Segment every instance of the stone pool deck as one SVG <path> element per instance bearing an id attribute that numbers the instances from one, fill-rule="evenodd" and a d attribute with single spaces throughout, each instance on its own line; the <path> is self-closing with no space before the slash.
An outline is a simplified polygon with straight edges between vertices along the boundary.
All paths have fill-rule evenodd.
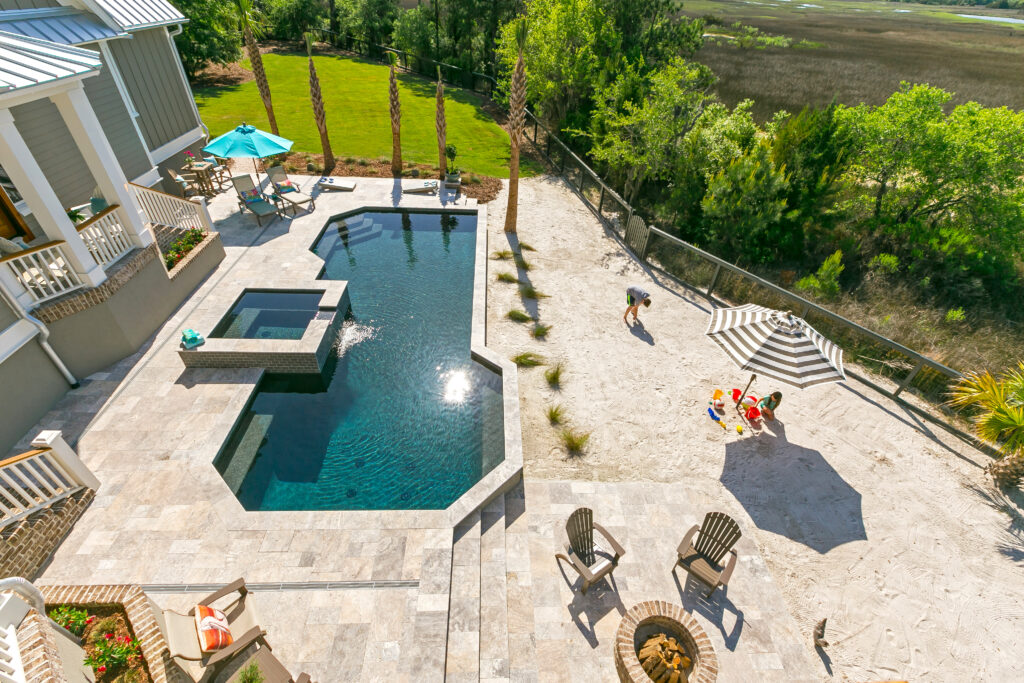
<path id="1" fill-rule="evenodd" d="M 243 577 L 261 585 L 254 597 L 275 652 L 294 674 L 304 670 L 320 681 L 615 681 L 611 639 L 621 614 L 639 600 L 664 599 L 691 609 L 715 645 L 722 682 L 829 680 L 828 660 L 811 649 L 809 623 L 830 615 L 835 675 L 852 680 L 894 678 L 947 679 L 897 640 L 924 611 L 920 632 L 925 642 L 987 638 L 1014 653 L 1019 613 L 981 601 L 983 579 L 1010 606 L 1024 603 L 1010 560 L 993 556 L 989 535 L 967 547 L 947 518 L 971 519 L 974 530 L 999 529 L 1001 516 L 967 489 L 981 479 L 969 449 L 936 435 L 883 400 L 846 385 L 786 396 L 787 427 L 742 439 L 687 415 L 700 412 L 709 386 L 739 376 L 702 336 L 707 303 L 641 269 L 562 183 L 548 178 L 527 179 L 521 185 L 520 236 L 535 246 L 529 280 L 553 297 L 538 304 L 520 301 L 512 285 L 492 282 L 505 263 L 489 261 L 487 341 L 504 355 L 531 349 L 568 364 L 562 388 L 556 396 L 545 385 L 540 369 L 520 373 L 525 463 L 524 481 L 452 527 L 448 516 L 421 512 L 244 512 L 211 463 L 252 390 L 258 371 L 185 369 L 176 351 L 181 327 L 210 325 L 231 304 L 239 282 L 293 283 L 315 277 L 321 263 L 307 248 L 330 215 L 363 205 L 390 206 L 397 199 L 392 180 L 359 178 L 356 193 L 319 194 L 316 211 L 258 228 L 251 216 L 239 217 L 233 197 L 224 192 L 210 204 L 227 258 L 141 352 L 90 378 L 60 402 L 39 427 L 61 429 L 102 483 L 96 499 L 39 579 L 40 583 L 140 583 L 160 606 L 187 609 L 209 584 Z M 674 549 L 687 529 L 712 508 L 732 515 L 741 525 L 740 562 L 729 589 L 705 600 L 685 574 L 672 572 Z M 553 560 L 563 543 L 563 521 L 578 506 L 587 505 L 628 551 L 609 583 L 598 583 L 585 597 L 572 590 L 579 580 Z M 542 413 L 556 400 L 565 404 L 575 425 L 595 432 L 584 457 L 567 459 Z M 648 284 L 658 303 L 642 315 L 648 327 L 626 331 L 621 322 L 621 289 L 634 282 Z M 555 327 L 541 343 L 502 316 L 511 306 L 527 308 Z M 1008 670 L 1005 657 L 988 663 L 958 644 L 956 656 L 993 681 Z M 502 248 L 503 195 L 488 206 L 491 251 Z M 970 618 L 980 634 L 950 632 L 950 608 Z M 402 205 L 441 207 L 436 197 L 405 198 Z M 891 520 L 893 506 L 912 514 L 913 526 Z M 989 563 L 984 572 L 973 571 L 968 551 Z M 975 615 L 988 610 L 997 626 L 983 626 Z M 966 570 L 944 570 L 944 557 Z"/>

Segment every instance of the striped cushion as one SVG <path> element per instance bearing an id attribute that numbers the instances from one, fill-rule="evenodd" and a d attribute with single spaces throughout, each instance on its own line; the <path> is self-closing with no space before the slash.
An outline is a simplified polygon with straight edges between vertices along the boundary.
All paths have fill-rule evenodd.
<path id="1" fill-rule="evenodd" d="M 208 606 L 200 605 L 195 608 L 195 623 L 201 650 L 205 653 L 213 652 L 224 648 L 232 644 L 233 640 L 225 613 Z"/>

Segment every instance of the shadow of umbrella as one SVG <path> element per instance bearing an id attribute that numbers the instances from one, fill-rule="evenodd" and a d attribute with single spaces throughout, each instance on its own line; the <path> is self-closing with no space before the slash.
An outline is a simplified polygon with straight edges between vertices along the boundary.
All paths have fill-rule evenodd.
<path id="1" fill-rule="evenodd" d="M 742 505 L 758 528 L 784 536 L 823 554 L 844 543 L 867 539 L 863 521 L 861 495 L 841 477 L 819 452 L 783 440 L 763 437 L 727 443 L 725 461 L 720 480 Z"/>

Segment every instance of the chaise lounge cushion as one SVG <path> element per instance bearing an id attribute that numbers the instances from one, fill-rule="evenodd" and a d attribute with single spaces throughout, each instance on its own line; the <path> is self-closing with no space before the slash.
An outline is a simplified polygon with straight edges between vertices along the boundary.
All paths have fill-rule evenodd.
<path id="1" fill-rule="evenodd" d="M 195 608 L 195 625 L 200 644 L 200 649 L 205 653 L 210 653 L 228 646 L 233 640 L 226 615 L 219 610 L 208 606 L 200 605 Z"/>

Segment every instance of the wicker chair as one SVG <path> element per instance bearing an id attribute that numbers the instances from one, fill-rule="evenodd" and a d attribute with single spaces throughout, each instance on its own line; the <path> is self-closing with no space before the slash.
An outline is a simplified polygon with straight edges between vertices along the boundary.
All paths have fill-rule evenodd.
<path id="1" fill-rule="evenodd" d="M 585 595 L 590 586 L 613 572 L 619 560 L 626 553 L 621 545 L 600 525 L 593 521 L 593 512 L 588 508 L 578 508 L 569 518 L 566 524 L 566 530 L 569 542 L 565 547 L 565 553 L 556 554 L 556 561 L 565 561 L 584 579 L 581 592 Z M 595 530 L 602 536 L 608 547 L 593 536 Z"/>
<path id="2" fill-rule="evenodd" d="M 719 512 L 708 512 L 700 526 L 695 525 L 688 531 L 678 548 L 676 566 L 680 566 L 711 589 L 706 594 L 709 598 L 718 586 L 727 586 L 737 562 L 737 554 L 733 547 L 741 536 L 739 526 L 731 517 Z M 729 557 L 723 566 L 722 561 L 728 553 Z"/>

